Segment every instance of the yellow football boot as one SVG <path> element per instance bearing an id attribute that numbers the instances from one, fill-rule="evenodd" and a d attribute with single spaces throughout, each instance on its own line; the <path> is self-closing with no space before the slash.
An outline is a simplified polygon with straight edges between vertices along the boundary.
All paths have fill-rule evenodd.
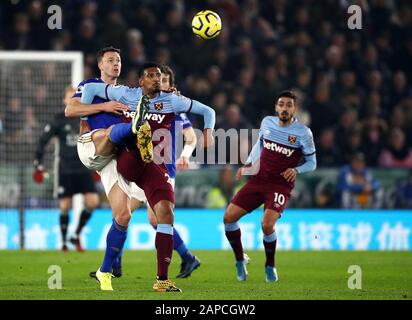
<path id="1" fill-rule="evenodd" d="M 154 283 L 153 287 L 154 291 L 159 292 L 182 292 L 182 290 L 176 287 L 175 283 L 170 280 L 158 280 Z"/>
<path id="2" fill-rule="evenodd" d="M 153 151 L 152 134 L 150 124 L 146 120 L 140 127 L 137 133 L 137 146 L 140 152 L 141 157 L 144 162 L 149 163 L 153 161 Z"/>
<path id="3" fill-rule="evenodd" d="M 107 272 L 101 272 L 99 267 L 96 273 L 96 279 L 100 284 L 100 286 L 101 290 L 106 291 L 113 291 L 111 280 L 113 276 L 111 273 Z"/>

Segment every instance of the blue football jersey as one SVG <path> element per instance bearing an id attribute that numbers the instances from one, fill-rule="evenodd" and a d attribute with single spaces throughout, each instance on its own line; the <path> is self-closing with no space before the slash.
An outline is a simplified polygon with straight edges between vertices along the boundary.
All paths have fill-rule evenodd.
<path id="1" fill-rule="evenodd" d="M 112 113 L 101 112 L 96 114 L 81 117 L 81 119 L 87 121 L 91 130 L 103 128 L 107 128 L 114 124 L 122 122 L 120 116 L 116 115 Z M 84 80 L 78 85 L 75 93 L 73 97 L 81 98 L 83 90 L 84 85 L 91 83 L 104 83 L 101 78 L 94 78 L 92 79 Z M 108 102 L 109 100 L 96 96 L 95 96 L 93 100 L 92 104 L 98 104 Z"/>

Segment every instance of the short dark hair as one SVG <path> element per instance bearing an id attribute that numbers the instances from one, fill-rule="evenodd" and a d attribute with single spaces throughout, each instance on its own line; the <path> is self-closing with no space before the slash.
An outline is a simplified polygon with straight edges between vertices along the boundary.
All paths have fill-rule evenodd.
<path id="1" fill-rule="evenodd" d="M 145 62 L 139 69 L 138 74 L 139 78 L 142 78 L 146 69 L 152 68 L 154 68 L 152 67 L 161 69 L 160 65 L 154 62 Z"/>
<path id="2" fill-rule="evenodd" d="M 278 100 L 282 97 L 284 97 L 291 98 L 295 103 L 297 99 L 297 98 L 295 94 L 290 90 L 284 90 L 286 91 L 282 91 L 278 96 L 277 100 Z"/>
<path id="3" fill-rule="evenodd" d="M 121 50 L 112 46 L 108 46 L 110 47 L 106 47 L 99 50 L 97 54 L 97 62 L 99 63 L 102 59 L 105 53 L 110 52 L 115 52 L 119 54 L 120 56 Z"/>
<path id="4" fill-rule="evenodd" d="M 162 65 L 160 69 L 162 73 L 163 73 L 169 76 L 169 81 L 170 87 L 175 87 L 175 76 L 173 71 L 170 67 L 166 65 Z"/>

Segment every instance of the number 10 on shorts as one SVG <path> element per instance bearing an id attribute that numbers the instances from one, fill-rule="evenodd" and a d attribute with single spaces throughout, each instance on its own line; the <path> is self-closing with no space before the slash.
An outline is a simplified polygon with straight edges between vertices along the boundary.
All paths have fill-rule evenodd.
<path id="1" fill-rule="evenodd" d="M 276 192 L 274 194 L 274 201 L 275 207 L 277 203 L 278 205 L 279 206 L 283 206 L 285 202 L 285 196 L 283 194 Z"/>

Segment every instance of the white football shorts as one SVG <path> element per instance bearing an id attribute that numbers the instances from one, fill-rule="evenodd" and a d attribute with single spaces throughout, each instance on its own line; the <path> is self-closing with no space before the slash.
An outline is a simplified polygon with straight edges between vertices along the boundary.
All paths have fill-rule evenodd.
<path id="1" fill-rule="evenodd" d="M 77 147 L 79 158 L 83 164 L 90 170 L 97 171 L 101 171 L 115 156 L 114 154 L 109 156 L 95 155 L 96 149 L 95 151 L 95 146 L 92 140 L 92 133 L 100 129 L 97 129 L 90 132 L 84 134 L 78 138 Z"/>
<path id="2" fill-rule="evenodd" d="M 127 181 L 122 175 L 118 173 L 117 168 L 117 163 L 116 159 L 112 159 L 101 171 L 97 171 L 100 176 L 101 176 L 101 180 L 107 196 L 116 182 L 117 182 L 121 190 L 130 198 L 134 198 L 140 201 L 146 201 L 146 197 L 144 191 L 140 188 L 133 182 Z"/>

